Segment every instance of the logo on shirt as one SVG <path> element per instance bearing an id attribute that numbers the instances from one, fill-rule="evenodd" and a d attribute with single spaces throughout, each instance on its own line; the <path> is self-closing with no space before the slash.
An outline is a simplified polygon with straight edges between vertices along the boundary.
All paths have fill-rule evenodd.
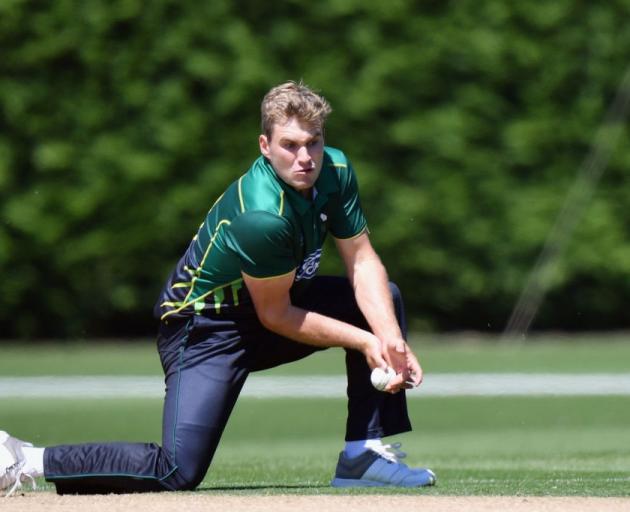
<path id="1" fill-rule="evenodd" d="M 319 267 L 322 250 L 321 248 L 315 251 L 305 258 L 296 276 L 295 281 L 299 281 L 305 279 L 310 279 L 314 277 Z"/>

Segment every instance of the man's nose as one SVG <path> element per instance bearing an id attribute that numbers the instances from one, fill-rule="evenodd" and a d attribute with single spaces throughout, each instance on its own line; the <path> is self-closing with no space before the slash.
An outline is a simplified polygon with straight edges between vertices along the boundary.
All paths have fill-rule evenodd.
<path id="1" fill-rule="evenodd" d="M 297 156 L 299 161 L 305 162 L 311 160 L 311 157 L 306 146 L 303 146 L 299 148 Z"/>

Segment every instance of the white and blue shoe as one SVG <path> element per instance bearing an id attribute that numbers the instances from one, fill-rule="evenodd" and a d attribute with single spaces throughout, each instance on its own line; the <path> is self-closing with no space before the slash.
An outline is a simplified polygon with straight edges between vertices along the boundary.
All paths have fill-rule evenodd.
<path id="1" fill-rule="evenodd" d="M 400 443 L 371 448 L 354 458 L 348 458 L 344 452 L 340 453 L 335 475 L 331 483 L 332 487 L 421 487 L 434 485 L 437 480 L 435 473 L 431 469 L 417 468 L 410 468 L 399 460 L 407 455 L 399 450 Z"/>
<path id="2" fill-rule="evenodd" d="M 8 490 L 4 497 L 8 497 L 21 487 L 22 483 L 26 481 L 30 482 L 33 489 L 36 489 L 35 479 L 23 470 L 26 462 L 22 451 L 22 447 L 32 447 L 33 445 L 20 440 L 11 436 L 4 431 L 0 431 L 0 491 Z"/>

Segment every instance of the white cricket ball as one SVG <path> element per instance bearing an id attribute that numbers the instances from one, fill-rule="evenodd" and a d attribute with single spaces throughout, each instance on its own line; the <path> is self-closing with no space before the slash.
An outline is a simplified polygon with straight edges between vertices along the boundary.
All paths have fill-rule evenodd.
<path id="1" fill-rule="evenodd" d="M 384 390 L 392 378 L 396 377 L 396 373 L 393 368 L 387 366 L 387 369 L 385 370 L 378 368 L 373 369 L 371 373 L 371 383 L 377 390 L 382 391 Z"/>

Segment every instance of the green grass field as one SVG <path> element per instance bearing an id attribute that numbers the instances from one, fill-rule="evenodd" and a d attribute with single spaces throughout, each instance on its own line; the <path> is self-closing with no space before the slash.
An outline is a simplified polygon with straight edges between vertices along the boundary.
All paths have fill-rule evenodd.
<path id="1" fill-rule="evenodd" d="M 414 431 L 395 439 L 403 442 L 410 464 L 430 466 L 438 474 L 438 486 L 421 492 L 434 495 L 557 495 L 630 496 L 630 396 L 602 397 L 430 397 L 410 399 L 409 405 Z M 342 448 L 346 401 L 339 399 L 264 399 L 242 398 L 237 405 L 201 492 L 253 494 L 286 493 L 366 493 L 370 490 L 339 491 L 328 487 L 338 451 Z M 479 372 L 630 373 L 630 340 L 621 335 L 602 338 L 535 339 L 530 343 L 509 344 L 479 340 L 414 339 L 413 344 L 422 359 L 426 373 Z M 107 440 L 160 441 L 160 400 L 77 400 L 9 399 L 0 397 L 0 427 L 38 444 Z M 0 359 L 0 376 L 92 374 L 153 374 L 161 371 L 151 343 L 102 343 L 92 344 L 42 345 L 25 350 L 15 345 L 4 345 Z M 343 372 L 342 352 L 333 350 L 267 373 L 280 374 L 334 374 Z"/>

